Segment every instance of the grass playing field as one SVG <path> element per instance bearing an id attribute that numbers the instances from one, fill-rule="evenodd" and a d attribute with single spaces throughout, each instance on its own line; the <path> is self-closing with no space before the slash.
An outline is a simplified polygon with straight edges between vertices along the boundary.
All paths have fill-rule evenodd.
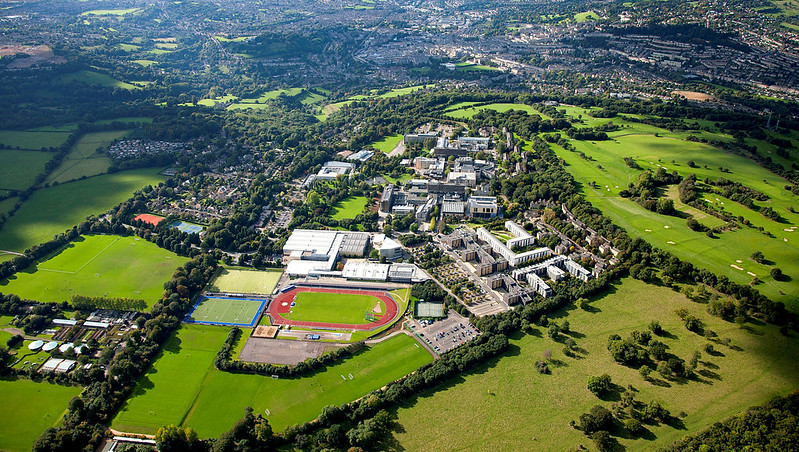
<path id="1" fill-rule="evenodd" d="M 404 335 L 398 336 L 376 345 L 369 350 L 339 364 L 329 366 L 325 370 L 303 378 L 274 380 L 268 377 L 220 372 L 213 367 L 213 360 L 228 333 L 228 329 L 198 325 L 184 325 L 175 336 L 168 341 L 163 352 L 148 373 L 141 378 L 131 397 L 112 421 L 112 428 L 130 432 L 153 433 L 161 426 L 171 424 L 190 426 L 198 431 L 200 437 L 217 437 L 243 416 L 244 408 L 251 405 L 257 413 L 265 414 L 267 408 L 271 414 L 267 417 L 275 430 L 279 431 L 290 425 L 307 421 L 316 417 L 324 406 L 346 403 L 409 373 L 433 358 L 423 348 L 417 348 L 414 340 Z"/>
<path id="2" fill-rule="evenodd" d="M 63 183 L 78 179 L 84 176 L 88 177 L 98 175 L 106 172 L 113 162 L 105 153 L 105 149 L 116 139 L 124 137 L 129 131 L 107 131 L 101 132 L 87 133 L 78 140 L 60 166 L 49 175 L 47 182 L 56 182 Z"/>
<path id="3" fill-rule="evenodd" d="M 799 199 L 783 188 L 786 181 L 748 159 L 726 153 L 716 148 L 683 139 L 694 131 L 674 133 L 644 124 L 633 123 L 614 118 L 614 123 L 624 125 L 622 130 L 609 133 L 613 140 L 592 142 L 572 140 L 573 145 L 593 160 L 587 160 L 556 145 L 551 147 L 568 165 L 567 169 L 581 185 L 587 199 L 615 223 L 624 228 L 633 236 L 639 236 L 656 246 L 666 249 L 682 259 L 686 259 L 701 267 L 725 276 L 740 284 L 750 283 L 752 277 L 748 272 L 755 273 L 762 282 L 756 288 L 775 301 L 781 301 L 794 310 L 799 308 L 795 294 L 799 289 L 799 244 L 791 228 L 799 223 L 799 215 L 789 212 L 788 207 L 799 208 Z M 737 216 L 741 215 L 755 225 L 764 227 L 772 236 L 767 235 L 748 227 L 721 234 L 713 240 L 702 233 L 691 231 L 683 218 L 661 215 L 648 211 L 633 201 L 619 197 L 619 192 L 638 177 L 641 171 L 627 167 L 622 157 L 633 157 L 642 168 L 654 170 L 661 166 L 684 175 L 695 173 L 698 179 L 724 177 L 767 194 L 772 199 L 755 204 L 771 207 L 784 218 L 784 222 L 773 221 L 750 209 L 715 195 L 707 195 L 712 203 L 724 203 L 723 208 Z M 748 257 L 756 250 L 762 251 L 773 266 L 758 264 Z M 768 274 L 774 265 L 791 278 L 777 282 Z M 708 226 L 718 225 L 718 220 L 712 217 L 696 218 Z M 588 113 L 576 107 L 568 107 L 567 114 L 574 116 Z M 697 167 L 691 168 L 686 164 L 692 159 Z M 720 166 L 731 169 L 729 173 L 719 171 Z M 588 182 L 595 182 L 598 187 L 593 189 Z M 683 209 L 687 213 L 697 215 L 693 210 Z"/>
<path id="4" fill-rule="evenodd" d="M 197 323 L 205 323 L 224 324 L 244 326 L 253 326 L 261 307 L 265 304 L 265 300 L 232 298 L 216 297 L 202 297 L 189 317 L 189 321 Z"/>
<path id="5" fill-rule="evenodd" d="M 367 197 L 361 196 L 351 196 L 337 204 L 334 208 L 334 212 L 332 218 L 336 220 L 352 219 L 359 214 L 363 213 L 364 210 L 368 201 Z"/>
<path id="6" fill-rule="evenodd" d="M 43 130 L 30 131 L 0 130 L 0 143 L 13 148 L 39 150 L 43 148 L 56 147 L 64 143 L 70 134 L 70 131 L 58 130 L 60 131 L 41 131 Z"/>
<path id="7" fill-rule="evenodd" d="M 16 380 L 0 379 L 0 399 L 6 409 L 0 410 L 0 449 L 8 451 L 30 451 L 33 443 L 41 434 L 44 430 L 57 424 L 67 408 L 67 404 L 72 397 L 79 395 L 82 389 L 78 387 L 56 385 L 44 382 L 39 383 L 22 379 Z"/>
<path id="8" fill-rule="evenodd" d="M 185 263 L 186 259 L 137 237 L 124 237 L 109 235 L 81 237 L 60 253 L 48 260 L 14 275 L 8 280 L 0 282 L 0 291 L 43 302 L 55 302 L 70 301 L 73 294 L 108 297 L 121 297 L 145 300 L 149 307 L 162 296 L 163 285 L 171 276 L 175 268 Z"/>
<path id="9" fill-rule="evenodd" d="M 371 146 L 377 150 L 385 153 L 389 153 L 401 142 L 403 138 L 403 134 L 393 134 L 395 135 L 388 136 L 381 139 L 372 143 L 371 142 Z"/>
<path id="10" fill-rule="evenodd" d="M 164 176 L 157 174 L 161 170 L 149 168 L 133 170 L 98 176 L 36 191 L 30 197 L 21 207 L 0 229 L 0 249 L 22 252 L 30 246 L 47 240 L 84 220 L 89 215 L 101 213 L 127 199 L 137 190 L 147 185 L 154 185 L 163 180 Z"/>
<path id="11" fill-rule="evenodd" d="M 316 292 L 298 292 L 293 301 L 297 304 L 291 308 L 291 313 L 281 315 L 287 319 L 297 321 L 320 322 L 354 324 L 365 324 L 365 313 L 370 312 L 379 304 L 381 313 L 386 313 L 385 303 L 377 298 L 370 295 L 339 294 Z"/>
<path id="12" fill-rule="evenodd" d="M 44 169 L 46 163 L 54 157 L 55 153 L 29 150 L 17 150 L 1 149 L 0 154 L 0 189 L 19 190 L 24 190 L 31 186 L 36 178 Z"/>
<path id="13" fill-rule="evenodd" d="M 799 352 L 799 340 L 780 335 L 776 327 L 748 324 L 746 330 L 706 314 L 705 305 L 694 303 L 668 289 L 628 279 L 591 304 L 596 312 L 589 312 L 570 307 L 553 316 L 558 323 L 568 320 L 578 347 L 584 350 L 577 359 L 562 355 L 563 343 L 554 343 L 540 327 L 537 333 L 512 340 L 510 352 L 498 360 L 493 360 L 433 392 L 426 392 L 412 399 L 397 411 L 401 431 L 395 437 L 405 449 L 430 451 L 483 449 L 502 450 L 529 450 L 533 444 L 536 450 L 570 450 L 581 444 L 590 446 L 591 440 L 568 424 L 597 403 L 610 409 L 611 402 L 598 399 L 586 387 L 588 377 L 608 373 L 620 387 L 634 386 L 636 401 L 658 401 L 674 415 L 685 412 L 684 430 L 667 426 L 646 426 L 650 433 L 642 439 L 618 438 L 626 450 L 656 450 L 683 436 L 797 387 L 799 376 L 795 370 L 795 358 Z M 666 381 L 655 372 L 656 383 L 645 382 L 635 369 L 616 364 L 607 351 L 608 336 L 615 333 L 627 338 L 632 330 L 646 330 L 650 320 L 659 320 L 669 335 L 657 338 L 669 347 L 668 351 L 687 360 L 694 351 L 701 350 L 700 381 Z M 716 344 L 717 357 L 702 351 L 709 340 L 688 331 L 673 311 L 682 307 L 698 316 L 721 338 L 730 338 L 739 350 Z M 561 364 L 550 365 L 552 375 L 541 375 L 532 367 L 546 349 L 552 350 L 552 358 Z M 428 435 L 433 424 L 437 434 Z M 463 428 L 477 425 L 484 428 Z"/>
<path id="14" fill-rule="evenodd" d="M 217 275 L 214 280 L 212 280 L 207 289 L 210 292 L 242 293 L 255 294 L 271 294 L 274 290 L 282 274 L 281 269 L 263 271 L 228 267 L 223 267 L 218 270 Z"/>

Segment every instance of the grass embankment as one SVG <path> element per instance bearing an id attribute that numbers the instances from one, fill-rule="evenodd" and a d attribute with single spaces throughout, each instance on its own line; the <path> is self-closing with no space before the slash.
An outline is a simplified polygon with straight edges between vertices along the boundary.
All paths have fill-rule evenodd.
<path id="1" fill-rule="evenodd" d="M 0 291 L 43 302 L 57 302 L 68 301 L 75 295 L 96 296 L 110 298 L 144 299 L 150 307 L 162 296 L 163 285 L 170 277 L 176 268 L 188 260 L 143 239 L 133 236 L 96 235 L 79 238 L 53 257 L 15 274 L 8 280 L 0 282 Z"/>
<path id="2" fill-rule="evenodd" d="M 671 290 L 628 279 L 612 288 L 610 293 L 592 302 L 593 312 L 579 310 L 572 306 L 550 317 L 559 323 L 568 320 L 579 350 L 577 359 L 562 355 L 563 344 L 551 341 L 542 327 L 537 333 L 512 339 L 510 351 L 502 358 L 490 361 L 460 378 L 412 399 L 397 411 L 400 432 L 394 436 L 406 450 L 464 450 L 475 449 L 510 450 L 569 450 L 580 444 L 589 445 L 593 442 L 568 424 L 595 405 L 600 404 L 609 409 L 614 396 L 603 402 L 586 388 L 588 377 L 607 373 L 621 389 L 633 384 L 636 401 L 658 401 L 675 416 L 684 411 L 684 429 L 665 425 L 645 425 L 649 432 L 642 439 L 618 438 L 621 445 L 629 450 L 655 450 L 691 433 L 797 387 L 799 376 L 795 370 L 795 358 L 799 352 L 799 339 L 782 336 L 774 326 L 748 324 L 746 330 L 708 315 L 703 304 L 694 303 Z M 618 334 L 625 338 L 634 330 L 644 331 L 651 320 L 658 320 L 668 334 L 657 338 L 669 347 L 668 352 L 687 360 L 694 351 L 701 351 L 698 380 L 666 380 L 653 372 L 653 382 L 644 381 L 636 369 L 616 364 L 607 350 L 608 335 Z M 735 349 L 714 343 L 717 355 L 703 352 L 708 340 L 687 330 L 673 310 L 685 308 L 703 320 L 721 338 L 730 338 Z M 552 350 L 552 375 L 538 374 L 533 365 L 547 349 Z M 431 424 L 436 426 L 436 435 L 429 434 Z M 478 425 L 485 428 L 463 428 Z"/>
<path id="3" fill-rule="evenodd" d="M 216 370 L 213 366 L 213 359 L 230 331 L 225 328 L 185 324 L 169 341 L 151 369 L 140 380 L 131 397 L 112 421 L 112 428 L 130 432 L 153 433 L 161 426 L 171 424 L 189 426 L 197 430 L 200 437 L 217 437 L 243 416 L 245 406 L 251 406 L 256 413 L 270 412 L 267 418 L 277 432 L 290 425 L 311 420 L 319 414 L 324 406 L 342 404 L 358 398 L 410 372 L 433 359 L 430 354 L 416 346 L 414 340 L 404 335 L 385 341 L 354 357 L 303 378 L 274 380 L 268 377 L 227 373 Z"/>

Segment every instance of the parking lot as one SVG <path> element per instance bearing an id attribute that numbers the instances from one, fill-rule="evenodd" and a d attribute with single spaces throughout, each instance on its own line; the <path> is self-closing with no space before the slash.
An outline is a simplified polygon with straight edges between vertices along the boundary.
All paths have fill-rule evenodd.
<path id="1" fill-rule="evenodd" d="M 413 319 L 408 322 L 412 330 L 433 349 L 436 353 L 440 354 L 456 347 L 477 336 L 481 333 L 464 317 L 450 309 L 448 316 L 444 319 L 432 321 L 420 321 Z"/>

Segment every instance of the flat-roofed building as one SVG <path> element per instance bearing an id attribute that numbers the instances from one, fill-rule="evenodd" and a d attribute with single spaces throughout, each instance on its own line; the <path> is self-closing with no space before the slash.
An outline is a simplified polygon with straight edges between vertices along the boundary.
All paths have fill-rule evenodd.
<path id="1" fill-rule="evenodd" d="M 497 198 L 493 196 L 470 196 L 467 202 L 467 214 L 469 217 L 486 219 L 498 217 L 498 211 Z"/>

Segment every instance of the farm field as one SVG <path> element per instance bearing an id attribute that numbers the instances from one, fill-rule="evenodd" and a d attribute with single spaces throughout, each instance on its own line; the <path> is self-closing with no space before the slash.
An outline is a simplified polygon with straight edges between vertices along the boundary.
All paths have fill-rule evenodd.
<path id="1" fill-rule="evenodd" d="M 530 105 L 509 103 L 494 103 L 475 107 L 473 106 L 465 106 L 460 109 L 451 109 L 447 111 L 446 115 L 458 119 L 468 119 L 475 115 L 478 112 L 484 110 L 494 110 L 501 113 L 512 110 L 520 110 L 532 115 L 542 115 Z"/>
<path id="2" fill-rule="evenodd" d="M 50 152 L 46 152 L 29 150 L 20 150 L 0 149 L 0 189 L 15 190 L 25 190 L 33 184 L 37 176 L 44 171 L 45 164 L 52 159 L 55 154 Z"/>
<path id="3" fill-rule="evenodd" d="M 372 143 L 371 142 L 371 146 L 377 150 L 386 153 L 390 153 L 403 139 L 403 134 L 393 134 L 395 135 L 388 136 L 381 139 Z"/>
<path id="4" fill-rule="evenodd" d="M 212 280 L 207 289 L 210 292 L 242 293 L 257 294 L 271 294 L 274 290 L 282 274 L 282 269 L 261 271 L 250 269 L 243 269 L 231 267 L 221 267 L 214 280 Z"/>
<path id="5" fill-rule="evenodd" d="M 68 130 L 57 130 L 53 131 L 37 130 L 26 131 L 6 130 L 0 130 L 0 144 L 13 148 L 39 150 L 44 148 L 57 147 L 64 143 L 72 132 Z"/>
<path id="6" fill-rule="evenodd" d="M 0 249 L 21 252 L 33 245 L 47 240 L 84 220 L 89 215 L 101 213 L 127 199 L 137 190 L 147 185 L 155 185 L 165 178 L 157 173 L 161 169 L 145 168 L 92 177 L 84 180 L 76 181 L 36 191 L 0 229 Z"/>
<path id="7" fill-rule="evenodd" d="M 0 411 L 0 449 L 10 451 L 29 451 L 34 442 L 41 434 L 45 430 L 57 424 L 66 411 L 69 400 L 73 397 L 79 395 L 82 390 L 80 387 L 62 386 L 43 382 L 39 383 L 23 379 L 16 380 L 0 379 L 0 396 L 6 409 Z"/>
<path id="8" fill-rule="evenodd" d="M 359 214 L 363 213 L 368 201 L 367 197 L 361 196 L 351 196 L 346 199 L 338 203 L 334 208 L 334 212 L 331 218 L 337 220 L 350 219 L 354 219 Z"/>
<path id="9" fill-rule="evenodd" d="M 790 295 L 799 292 L 799 247 L 791 229 L 799 219 L 799 215 L 787 211 L 790 206 L 799 207 L 799 198 L 782 188 L 786 181 L 745 158 L 728 154 L 712 146 L 683 140 L 689 133 L 673 133 L 647 125 L 621 122 L 628 127 L 610 134 L 612 141 L 571 141 L 579 153 L 583 152 L 593 160 L 589 161 L 574 152 L 569 152 L 556 145 L 551 145 L 557 155 L 566 161 L 568 169 L 581 184 L 587 199 L 613 221 L 634 236 L 640 236 L 652 243 L 715 273 L 724 275 L 741 284 L 749 283 L 753 277 L 746 272 L 755 273 L 762 283 L 757 286 L 760 291 L 775 301 L 781 301 L 794 310 L 799 309 L 799 302 Z M 636 179 L 642 171 L 627 167 L 622 157 L 632 157 L 642 168 L 655 170 L 660 166 L 683 175 L 696 174 L 698 179 L 723 177 L 768 194 L 770 200 L 756 204 L 773 208 L 784 218 L 784 222 L 773 221 L 728 199 L 723 208 L 736 215 L 742 215 L 757 226 L 763 226 L 773 237 L 748 227 L 724 233 L 713 239 L 688 229 L 685 219 L 650 212 L 633 201 L 620 197 L 619 192 Z M 755 263 L 748 258 L 754 250 L 759 250 L 791 279 L 777 282 L 769 274 L 772 267 Z M 711 227 L 717 219 L 709 217 L 697 220 Z M 719 171 L 719 165 L 730 169 L 729 173 Z M 692 159 L 697 167 L 691 168 L 686 164 Z M 719 196 L 708 194 L 714 203 Z M 589 186 L 589 182 L 596 182 L 597 188 Z M 733 264 L 744 269 L 739 270 Z"/>
<path id="10" fill-rule="evenodd" d="M 627 278 L 612 289 L 610 293 L 591 302 L 594 312 L 583 311 L 571 306 L 549 318 L 561 323 L 567 319 L 578 347 L 585 350 L 575 359 L 561 354 L 562 344 L 553 342 L 540 327 L 537 334 L 514 338 L 509 353 L 498 360 L 492 360 L 452 382 L 413 398 L 396 410 L 401 428 L 394 436 L 405 450 L 469 450 L 477 448 L 502 451 L 528 450 L 533 443 L 537 450 L 566 450 L 593 443 L 581 431 L 571 428 L 568 423 L 597 404 L 610 409 L 611 402 L 598 399 L 586 387 L 588 377 L 608 373 L 614 383 L 624 388 L 631 384 L 636 390 L 635 399 L 643 402 L 658 401 L 675 416 L 684 411 L 688 415 L 682 419 L 685 429 L 664 425 L 645 425 L 649 432 L 643 439 L 617 438 L 622 447 L 632 451 L 656 450 L 682 437 L 767 400 L 774 395 L 784 395 L 797 387 L 799 377 L 793 364 L 799 349 L 797 337 L 786 338 L 773 326 L 747 324 L 746 329 L 710 316 L 703 305 L 694 303 L 669 289 L 649 285 Z M 657 337 L 669 347 L 669 352 L 687 360 L 694 351 L 702 351 L 699 367 L 700 380 L 668 381 L 653 372 L 653 383 L 644 381 L 636 369 L 616 364 L 607 350 L 608 335 L 617 334 L 625 338 L 634 330 L 646 330 L 650 320 L 658 320 L 669 335 Z M 703 351 L 708 340 L 687 330 L 673 311 L 682 307 L 702 319 L 720 338 L 730 338 L 736 349 L 715 343 L 716 356 Z M 551 375 L 542 375 L 535 371 L 533 364 L 548 349 L 552 351 L 552 359 L 562 364 L 550 365 Z M 431 425 L 436 425 L 437 435 L 427 435 Z M 486 428 L 464 428 L 465 424 L 491 426 Z"/>
<path id="11" fill-rule="evenodd" d="M 176 268 L 188 260 L 136 236 L 124 237 L 109 235 L 96 235 L 79 238 L 58 254 L 47 260 L 14 275 L 8 280 L 0 282 L 0 290 L 5 293 L 12 293 L 24 298 L 45 302 L 56 302 L 69 301 L 74 294 L 112 298 L 119 297 L 145 300 L 150 307 L 161 297 L 164 283 L 169 279 Z"/>
<path id="12" fill-rule="evenodd" d="M 135 123 L 152 123 L 154 118 L 152 117 L 143 117 L 139 116 L 137 117 L 125 117 L 106 119 L 100 120 L 93 122 L 96 124 L 110 124 L 115 122 L 128 123 L 134 122 Z"/>
<path id="13" fill-rule="evenodd" d="M 104 87 L 119 88 L 130 90 L 136 90 L 141 88 L 133 84 L 117 80 L 106 74 L 86 70 L 82 70 L 74 73 L 64 74 L 57 79 L 64 83 L 80 83 L 90 85 L 99 85 Z"/>
<path id="14" fill-rule="evenodd" d="M 140 380 L 132 396 L 124 405 L 111 424 L 113 428 L 130 432 L 153 433 L 161 426 L 171 424 L 189 426 L 197 430 L 200 437 L 217 437 L 243 416 L 245 406 L 252 406 L 257 413 L 265 414 L 267 408 L 271 414 L 267 416 L 274 430 L 279 431 L 290 425 L 307 421 L 316 417 L 324 406 L 343 404 L 359 397 L 432 361 L 432 355 L 417 346 L 412 338 L 401 335 L 375 345 L 370 350 L 312 375 L 296 379 L 274 379 L 257 375 L 233 374 L 216 370 L 213 366 L 214 357 L 227 336 L 229 329 L 200 325 L 184 325 L 167 343 L 164 350 L 151 369 Z"/>
<path id="15" fill-rule="evenodd" d="M 63 183 L 79 179 L 84 176 L 89 177 L 105 173 L 112 164 L 111 160 L 105 153 L 105 149 L 115 140 L 123 137 L 130 131 L 126 130 L 88 133 L 80 138 L 73 146 L 69 153 L 58 168 L 51 173 L 46 182 L 54 182 Z"/>
<path id="16" fill-rule="evenodd" d="M 294 298 L 296 305 L 292 307 L 291 313 L 281 315 L 287 319 L 297 321 L 354 324 L 365 324 L 365 312 L 371 312 L 379 302 L 381 313 L 385 313 L 387 308 L 384 302 L 370 295 L 340 294 L 335 294 L 319 292 L 298 292 Z"/>

